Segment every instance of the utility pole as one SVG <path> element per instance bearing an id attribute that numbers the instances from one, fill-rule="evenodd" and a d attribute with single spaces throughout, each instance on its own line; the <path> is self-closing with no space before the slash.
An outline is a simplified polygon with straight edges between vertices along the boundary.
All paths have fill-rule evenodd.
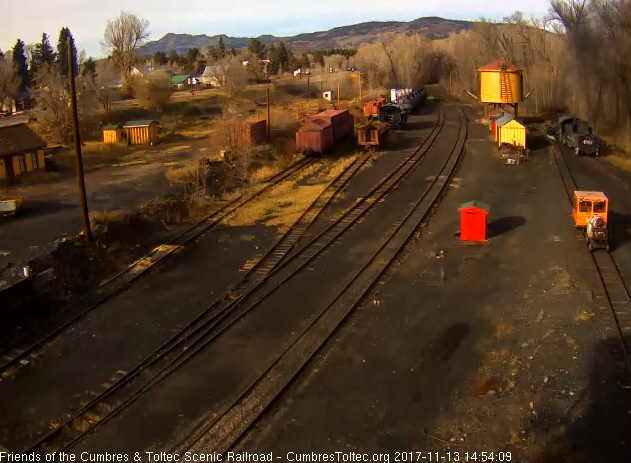
<path id="1" fill-rule="evenodd" d="M 81 148 L 81 144 L 79 128 L 75 82 L 75 64 L 73 58 L 72 48 L 70 39 L 69 37 L 67 42 L 68 53 L 69 75 L 70 94 L 72 111 L 74 139 L 76 159 L 76 165 L 77 181 L 79 189 L 79 197 L 83 220 L 83 236 L 86 241 L 92 242 L 93 238 L 90 226 L 84 175 Z"/>
<path id="2" fill-rule="evenodd" d="M 307 77 L 307 99 L 310 99 L 310 74 L 308 74 Z"/>
<path id="3" fill-rule="evenodd" d="M 271 140 L 271 134 L 270 113 L 270 95 L 269 86 L 266 90 L 267 100 L 267 121 L 266 125 L 267 133 L 267 142 L 269 143 Z"/>
<path id="4" fill-rule="evenodd" d="M 359 74 L 359 101 L 361 105 L 362 99 L 362 75 L 360 71 Z"/>
<path id="5" fill-rule="evenodd" d="M 340 88 L 339 77 L 338 75 L 337 86 L 337 95 L 338 109 L 341 109 L 340 102 Z"/>

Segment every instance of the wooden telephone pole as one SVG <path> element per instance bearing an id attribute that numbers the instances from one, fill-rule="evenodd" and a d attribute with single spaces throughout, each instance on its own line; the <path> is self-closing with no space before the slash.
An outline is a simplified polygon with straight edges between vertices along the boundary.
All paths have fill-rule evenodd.
<path id="1" fill-rule="evenodd" d="M 93 238 L 90 226 L 83 166 L 81 150 L 81 142 L 79 128 L 77 105 L 77 100 L 75 84 L 75 65 L 72 52 L 73 48 L 69 37 L 67 42 L 68 54 L 69 76 L 70 97 L 71 101 L 74 140 L 76 159 L 76 165 L 77 181 L 79 189 L 79 198 L 83 221 L 83 235 L 86 241 L 92 242 Z"/>
<path id="2" fill-rule="evenodd" d="M 267 120 L 266 124 L 267 136 L 267 142 L 269 143 L 271 140 L 271 134 L 270 113 L 270 92 L 268 87 L 266 92 L 267 100 Z"/>

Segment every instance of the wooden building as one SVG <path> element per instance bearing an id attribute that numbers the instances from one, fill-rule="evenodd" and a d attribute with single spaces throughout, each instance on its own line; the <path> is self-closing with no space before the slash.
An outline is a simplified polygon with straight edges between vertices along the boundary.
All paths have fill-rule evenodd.
<path id="1" fill-rule="evenodd" d="M 14 124 L 0 127 L 0 182 L 7 184 L 13 183 L 15 179 L 29 172 L 45 169 L 44 149 L 47 143 L 43 140 L 25 124 Z"/>
<path id="2" fill-rule="evenodd" d="M 147 144 L 152 145 L 156 143 L 159 123 L 154 120 L 137 120 L 128 122 L 122 127 L 126 130 L 127 142 L 128 145 L 140 145 Z"/>
<path id="3" fill-rule="evenodd" d="M 114 144 L 122 142 L 122 126 L 118 124 L 110 124 L 103 127 L 103 139 L 104 143 L 109 144 Z"/>
<path id="4" fill-rule="evenodd" d="M 496 140 L 499 146 L 506 144 L 524 148 L 526 147 L 526 130 L 525 126 L 516 120 L 510 115 L 506 115 L 496 120 Z"/>
<path id="5" fill-rule="evenodd" d="M 488 113 L 489 104 L 496 108 L 508 105 L 514 108 L 515 117 L 517 117 L 519 103 L 524 102 L 523 87 L 523 70 L 509 63 L 502 58 L 478 68 L 480 85 L 479 90 L 479 101 L 487 104 L 485 111 Z"/>

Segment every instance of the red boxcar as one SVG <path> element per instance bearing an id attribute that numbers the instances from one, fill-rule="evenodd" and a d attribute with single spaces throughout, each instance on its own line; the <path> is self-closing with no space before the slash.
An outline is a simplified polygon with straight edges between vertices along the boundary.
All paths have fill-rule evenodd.
<path id="1" fill-rule="evenodd" d="M 354 128 L 354 119 L 347 108 L 343 110 L 328 110 L 317 114 L 312 117 L 300 128 L 296 134 L 296 141 L 297 149 L 302 152 L 324 153 L 340 141 L 348 136 L 353 134 Z"/>
<path id="2" fill-rule="evenodd" d="M 324 153 L 335 144 L 333 129 L 330 122 L 325 120 L 316 118 L 308 121 L 301 127 L 296 134 L 296 144 L 298 151 L 305 153 L 309 152 L 318 153 Z"/>
<path id="3" fill-rule="evenodd" d="M 348 109 L 342 109 L 338 110 L 327 110 L 314 116 L 314 118 L 322 119 L 330 122 L 330 124 L 333 128 L 334 140 L 337 142 L 353 134 L 354 130 L 354 119 Z"/>

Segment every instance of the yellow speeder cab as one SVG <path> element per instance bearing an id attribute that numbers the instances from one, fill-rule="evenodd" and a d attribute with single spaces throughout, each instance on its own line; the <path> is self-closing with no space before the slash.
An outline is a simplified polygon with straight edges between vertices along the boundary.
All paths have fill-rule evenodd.
<path id="1" fill-rule="evenodd" d="M 603 192 L 578 190 L 574 192 L 574 202 L 572 214 L 575 223 L 575 227 L 587 227 L 587 219 L 595 215 L 597 215 L 603 219 L 606 224 L 607 222 L 608 208 L 608 199 Z"/>

